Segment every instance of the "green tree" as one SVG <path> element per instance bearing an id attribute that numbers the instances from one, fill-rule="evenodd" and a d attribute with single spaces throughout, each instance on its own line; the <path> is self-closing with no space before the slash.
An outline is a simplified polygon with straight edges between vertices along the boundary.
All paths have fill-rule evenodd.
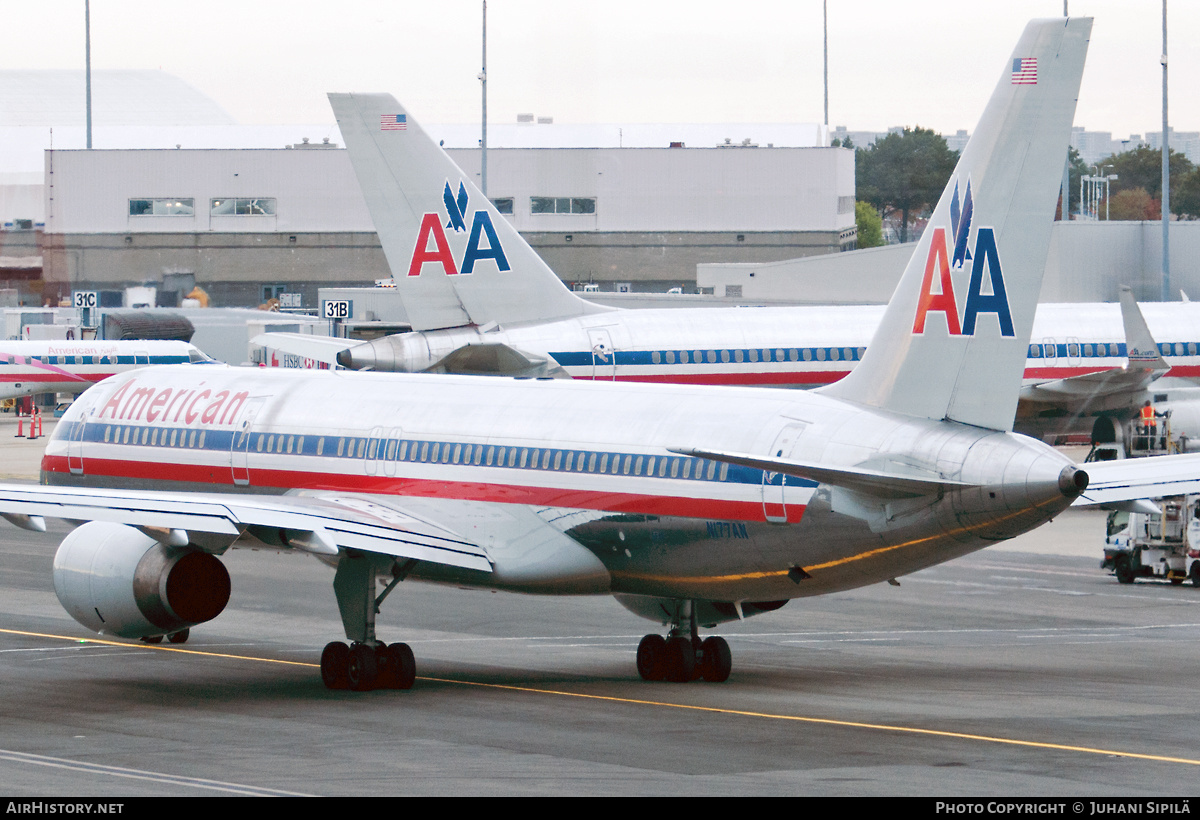
<path id="1" fill-rule="evenodd" d="M 876 209 L 870 203 L 856 200 L 855 209 L 857 232 L 857 247 L 861 249 L 881 246 L 884 244 L 882 233 L 882 220 Z"/>
<path id="2" fill-rule="evenodd" d="M 951 174 L 957 161 L 958 153 L 949 149 L 944 138 L 932 131 L 918 127 L 893 133 L 874 143 L 870 149 L 856 151 L 856 184 L 860 198 L 874 205 L 885 215 L 898 210 L 901 215 L 901 241 L 906 242 L 909 218 L 935 203 Z"/>
<path id="3" fill-rule="evenodd" d="M 1170 203 L 1172 212 L 1181 217 L 1200 218 L 1200 168 L 1194 168 L 1192 172 L 1183 177 L 1177 184 L 1172 181 L 1173 187 L 1170 196 Z"/>
<path id="4" fill-rule="evenodd" d="M 1133 150 L 1110 156 L 1096 164 L 1109 175 L 1115 174 L 1119 177 L 1110 184 L 1113 197 L 1120 191 L 1142 188 L 1152 199 L 1161 200 L 1162 162 L 1161 150 L 1142 146 Z M 1172 190 L 1176 190 L 1183 179 L 1194 170 L 1195 166 L 1183 155 L 1171 150 L 1169 154 L 1170 180 Z M 1113 166 L 1106 170 L 1103 166 Z"/>

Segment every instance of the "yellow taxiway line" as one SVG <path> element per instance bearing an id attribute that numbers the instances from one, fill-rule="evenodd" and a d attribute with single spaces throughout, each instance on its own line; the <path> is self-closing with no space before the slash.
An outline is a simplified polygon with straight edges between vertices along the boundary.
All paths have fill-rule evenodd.
<path id="1" fill-rule="evenodd" d="M 504 684 L 496 684 L 464 680 L 418 676 L 417 680 L 441 683 L 632 705 L 684 710 L 749 718 L 783 721 L 981 742 L 1035 749 L 1043 749 L 1137 760 L 1200 766 L 1200 759 L 1150 754 L 1067 744 L 1025 740 L 995 736 L 906 726 L 855 721 L 697 705 Z M 41 633 L 0 628 L 0 634 L 4 634 L 125 648 L 163 651 L 218 658 L 316 668 L 320 665 L 309 662 L 291 661 L 178 647 Z"/>

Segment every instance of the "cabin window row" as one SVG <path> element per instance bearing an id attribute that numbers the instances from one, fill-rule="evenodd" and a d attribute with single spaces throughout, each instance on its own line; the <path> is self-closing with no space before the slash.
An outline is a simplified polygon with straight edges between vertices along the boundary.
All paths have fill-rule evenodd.
<path id="1" fill-rule="evenodd" d="M 103 439 L 106 443 L 169 447 L 179 447 L 191 449 L 204 449 L 208 430 L 200 429 L 174 428 L 163 428 L 143 426 L 117 425 L 105 425 Z"/>
<path id="2" fill-rule="evenodd" d="M 855 361 L 860 359 L 865 352 L 865 348 L 842 348 L 770 349 L 687 351 L 652 351 L 651 356 L 651 364 L 700 364 L 704 363 L 715 364 L 718 360 L 722 363 L 764 362 L 831 361 Z"/>
<path id="3" fill-rule="evenodd" d="M 300 454 L 381 461 L 432 463 L 570 472 L 580 472 L 724 481 L 728 478 L 729 465 L 697 458 L 640 455 L 526 447 L 354 437 L 308 437 L 310 448 L 305 447 L 306 436 L 289 434 L 241 433 L 234 438 L 234 449 L 242 449 L 246 444 L 246 435 L 253 437 L 250 444 L 255 453 Z"/>
<path id="4" fill-rule="evenodd" d="M 100 356 L 75 354 L 69 355 L 53 355 L 28 357 L 43 364 L 52 365 L 88 365 L 109 366 L 121 364 L 147 364 L 151 360 L 144 352 L 136 357 L 131 355 L 122 356 L 112 355 L 104 355 Z M 156 356 L 152 362 L 157 364 L 181 363 L 185 361 L 185 357 L 179 356 L 164 357 Z M 18 357 L 12 354 L 0 356 L 0 364 L 16 365 Z"/>
<path id="5" fill-rule="evenodd" d="M 447 464 L 694 480 L 725 481 L 729 479 L 730 464 L 692 457 L 643 455 L 562 449 L 355 437 L 309 436 L 281 433 L 241 433 L 232 435 L 232 449 L 267 454 L 290 454 L 398 462 Z M 214 449 L 228 450 L 231 440 L 228 434 L 210 436 L 206 429 L 104 424 L 103 443 L 196 449 L 204 449 L 208 439 Z"/>
<path id="6" fill-rule="evenodd" d="M 1127 353 L 1126 345 L 1122 343 L 1082 343 L 1074 342 L 1063 344 L 1049 342 L 1041 344 L 1030 344 L 1029 349 L 1029 358 L 1038 359 L 1052 359 L 1060 357 L 1076 358 L 1109 357 L 1125 357 Z M 1158 343 L 1158 349 L 1162 356 L 1196 356 L 1200 347 L 1196 342 Z"/>

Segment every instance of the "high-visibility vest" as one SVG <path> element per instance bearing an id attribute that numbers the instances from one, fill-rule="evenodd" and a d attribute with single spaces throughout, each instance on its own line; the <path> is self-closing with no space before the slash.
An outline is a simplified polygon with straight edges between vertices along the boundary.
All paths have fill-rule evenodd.
<path id="1" fill-rule="evenodd" d="M 1141 419 L 1144 424 L 1147 425 L 1155 424 L 1155 412 L 1153 406 L 1144 406 L 1140 412 Z"/>

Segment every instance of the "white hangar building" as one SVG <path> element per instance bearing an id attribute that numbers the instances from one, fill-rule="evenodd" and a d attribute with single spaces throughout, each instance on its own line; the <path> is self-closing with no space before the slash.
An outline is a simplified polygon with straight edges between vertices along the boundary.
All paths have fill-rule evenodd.
<path id="1" fill-rule="evenodd" d="M 94 149 L 85 152 L 83 71 L 0 70 L 0 288 L 18 287 L 27 302 L 69 295 L 72 290 L 116 290 L 128 285 L 157 284 L 164 301 L 198 283 L 221 305 L 252 305 L 280 292 L 298 293 L 311 307 L 319 285 L 369 285 L 390 275 L 335 125 L 242 126 L 205 95 L 161 70 L 93 71 Z M 565 281 L 598 283 L 600 290 L 694 288 L 697 262 L 766 262 L 854 247 L 854 163 L 851 151 L 828 148 L 823 127 L 807 123 L 573 125 L 522 114 L 515 123 L 489 123 L 489 192 Z M 478 125 L 426 125 L 469 175 L 479 174 Z M 692 147 L 668 149 L 675 141 Z"/>
<path id="2" fill-rule="evenodd" d="M 304 307 L 314 306 L 319 285 L 368 285 L 391 276 L 345 150 L 317 144 L 299 144 L 292 149 L 192 150 L 58 150 L 45 152 L 44 282 L 47 296 L 68 295 L 73 290 L 100 290 L 157 282 L 162 292 L 188 292 L 191 283 L 202 286 L 219 305 L 255 304 L 283 292 L 302 294 Z M 673 287 L 694 290 L 697 262 L 769 262 L 854 248 L 854 153 L 841 148 L 730 148 L 513 148 L 489 150 L 489 195 L 566 283 L 597 283 L 601 291 L 665 291 Z M 479 181 L 480 150 L 449 149 L 457 164 Z"/>

